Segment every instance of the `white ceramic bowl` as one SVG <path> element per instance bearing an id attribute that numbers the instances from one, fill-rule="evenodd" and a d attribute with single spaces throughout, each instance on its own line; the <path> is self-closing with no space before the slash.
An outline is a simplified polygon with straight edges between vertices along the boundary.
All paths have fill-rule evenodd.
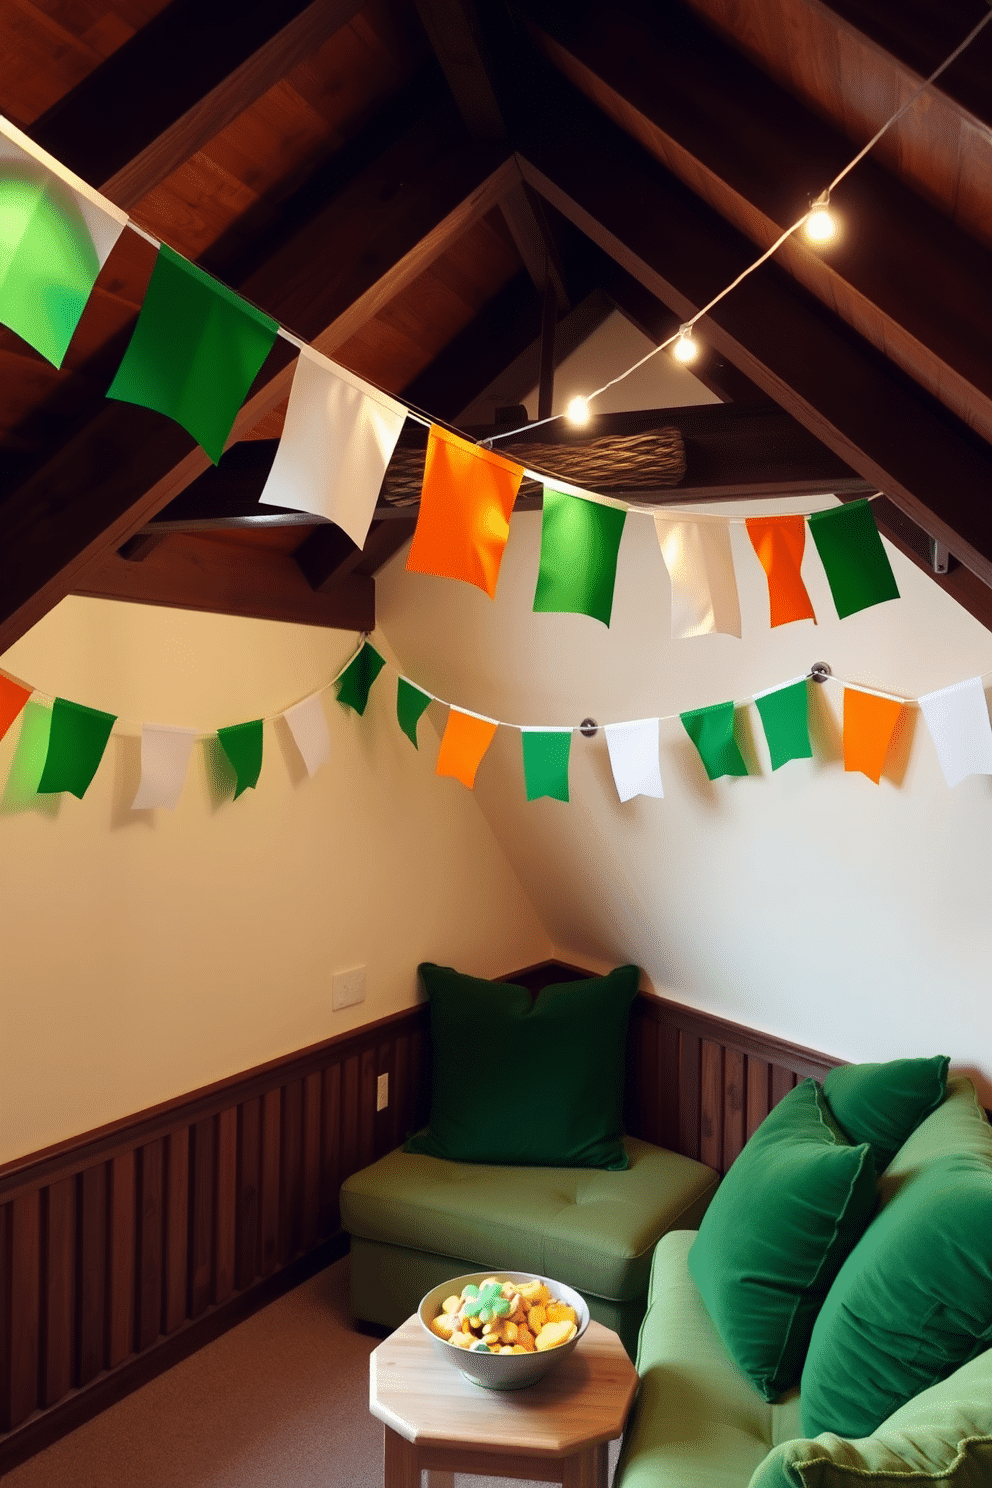
<path id="1" fill-rule="evenodd" d="M 574 1349 L 589 1323 L 588 1305 L 578 1292 L 562 1283 L 536 1274 L 491 1269 L 455 1277 L 432 1289 L 421 1301 L 418 1314 L 424 1330 L 439 1353 L 472 1382 L 489 1389 L 512 1390 L 531 1385 L 541 1378 Z M 536 1280 L 545 1283 L 554 1298 L 573 1306 L 578 1321 L 576 1335 L 564 1345 L 538 1352 L 519 1354 L 500 1354 L 463 1350 L 436 1335 L 430 1328 L 430 1321 L 437 1316 L 445 1299 L 462 1291 L 469 1282 L 477 1286 L 490 1277 L 519 1284 Z"/>

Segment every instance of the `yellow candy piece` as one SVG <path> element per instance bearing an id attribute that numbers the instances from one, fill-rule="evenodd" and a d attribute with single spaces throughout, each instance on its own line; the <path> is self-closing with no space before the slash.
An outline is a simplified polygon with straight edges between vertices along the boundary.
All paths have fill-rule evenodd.
<path id="1" fill-rule="evenodd" d="M 538 1301 L 538 1294 L 542 1287 L 542 1283 L 536 1280 L 529 1282 L 518 1284 L 518 1290 L 520 1294 L 527 1302 L 532 1303 Z"/>
<path id="2" fill-rule="evenodd" d="M 501 1335 L 505 1342 L 511 1345 L 517 1343 L 518 1329 L 518 1325 L 511 1321 L 505 1321 L 502 1326 Z"/>
<path id="3" fill-rule="evenodd" d="M 513 1344 L 507 1351 L 513 1354 L 523 1354 L 529 1351 L 519 1344 Z"/>
<path id="4" fill-rule="evenodd" d="M 455 1332 L 448 1341 L 455 1346 L 462 1349 L 470 1349 L 475 1339 L 471 1336 L 461 1332 Z"/>
<path id="5" fill-rule="evenodd" d="M 537 1351 L 543 1351 L 563 1345 L 576 1335 L 577 1329 L 575 1323 L 565 1322 L 552 1322 L 546 1324 L 537 1336 L 535 1342 Z"/>
<path id="6" fill-rule="evenodd" d="M 538 1304 L 531 1307 L 528 1312 L 528 1325 L 532 1332 L 536 1335 L 547 1321 L 546 1308 L 542 1305 Z"/>
<path id="7" fill-rule="evenodd" d="M 548 1303 L 546 1313 L 547 1322 L 566 1322 L 577 1323 L 577 1318 L 574 1308 L 562 1302 L 553 1301 Z"/>
<path id="8" fill-rule="evenodd" d="M 454 1295 L 447 1298 L 442 1304 L 442 1312 L 446 1314 L 450 1314 L 458 1312 L 460 1308 L 462 1299 L 458 1296 Z"/>
<path id="9" fill-rule="evenodd" d="M 534 1335 L 526 1325 L 519 1325 L 517 1331 L 517 1345 L 523 1348 L 524 1352 L 529 1352 L 534 1351 L 535 1347 Z"/>

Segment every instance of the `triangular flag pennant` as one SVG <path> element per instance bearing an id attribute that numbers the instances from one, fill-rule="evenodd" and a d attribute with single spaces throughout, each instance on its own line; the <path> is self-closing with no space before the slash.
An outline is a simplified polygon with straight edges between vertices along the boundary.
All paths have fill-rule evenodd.
<path id="1" fill-rule="evenodd" d="M 498 728 L 498 722 L 487 720 L 450 708 L 436 766 L 436 775 L 454 777 L 462 782 L 467 788 L 472 789 L 478 767 Z"/>
<path id="2" fill-rule="evenodd" d="M 384 659 L 369 642 L 365 642 L 350 663 L 337 680 L 337 700 L 360 715 L 364 713 L 371 687 L 385 663 Z"/>
<path id="3" fill-rule="evenodd" d="M 982 678 L 976 677 L 925 695 L 918 700 L 937 752 L 947 784 L 951 788 L 969 775 L 992 775 L 992 731 Z"/>
<path id="4" fill-rule="evenodd" d="M 335 522 L 360 549 L 364 545 L 384 475 L 406 417 L 406 407 L 309 347 L 303 347 L 297 363 L 283 433 L 260 502 L 314 513 Z"/>
<path id="5" fill-rule="evenodd" d="M 770 608 L 770 624 L 772 628 L 806 618 L 815 619 L 813 607 L 801 575 L 801 566 L 805 543 L 805 518 L 801 515 L 768 518 L 748 518 L 745 523 L 750 540 L 767 576 Z"/>
<path id="6" fill-rule="evenodd" d="M 759 712 L 769 749 L 773 771 L 792 759 L 813 757 L 808 727 L 808 687 L 804 679 L 758 696 L 754 700 Z"/>
<path id="7" fill-rule="evenodd" d="M 73 174 L 8 121 L 0 117 L 0 319 L 56 367 L 60 366 L 98 275 L 128 220 L 127 215 Z"/>
<path id="8" fill-rule="evenodd" d="M 297 747 L 304 761 L 309 776 L 313 776 L 316 772 L 330 757 L 330 742 L 326 719 L 320 694 L 317 693 L 286 710 L 282 715 L 290 729 Z"/>
<path id="9" fill-rule="evenodd" d="M 544 487 L 540 565 L 533 608 L 534 612 L 565 612 L 586 614 L 610 625 L 619 546 L 626 518 L 626 511 Z"/>
<path id="10" fill-rule="evenodd" d="M 277 335 L 279 325 L 208 274 L 162 244 L 131 341 L 106 396 L 163 412 L 184 427 L 217 464 L 238 412 Z"/>
<path id="11" fill-rule="evenodd" d="M 493 598 L 509 530 L 509 519 L 523 475 L 523 467 L 433 425 L 429 434 L 419 515 L 407 562 L 407 570 L 463 580 L 478 586 Z"/>
<path id="12" fill-rule="evenodd" d="M 571 737 L 571 729 L 547 730 L 524 728 L 521 732 L 526 798 L 530 801 L 546 796 L 569 802 L 568 771 Z"/>
<path id="13" fill-rule="evenodd" d="M 845 771 L 863 773 L 878 785 L 895 727 L 903 706 L 899 701 L 882 697 L 845 687 L 843 710 L 843 746 Z"/>
<path id="14" fill-rule="evenodd" d="M 141 749 L 142 773 L 138 791 L 132 804 L 132 810 L 146 810 L 160 807 L 171 810 L 176 808 L 185 783 L 191 751 L 197 736 L 197 730 L 159 725 L 144 724 L 142 728 Z"/>
<path id="15" fill-rule="evenodd" d="M 664 794 L 659 765 L 659 720 L 657 718 L 605 725 L 606 740 L 615 783 L 620 800 L 625 802 L 639 795 L 662 798 Z"/>
<path id="16" fill-rule="evenodd" d="M 31 695 L 31 689 L 25 689 L 6 676 L 0 674 L 0 739 L 4 736 L 21 712 Z"/>
<path id="17" fill-rule="evenodd" d="M 398 679 L 397 698 L 397 716 L 401 729 L 418 749 L 417 726 L 420 718 L 432 700 L 431 696 L 402 677 Z"/>
<path id="18" fill-rule="evenodd" d="M 57 697 L 53 705 L 47 755 L 37 794 L 57 793 L 68 790 L 81 800 L 94 777 L 117 716 Z"/>
<path id="19" fill-rule="evenodd" d="M 258 719 L 241 724 L 218 729 L 217 736 L 225 753 L 236 773 L 235 801 L 247 789 L 255 787 L 260 776 L 263 754 L 263 719 Z"/>
<path id="20" fill-rule="evenodd" d="M 844 618 L 863 609 L 900 596 L 894 575 L 876 526 L 870 504 L 866 499 L 810 515 L 807 520 L 828 580 L 839 618 Z"/>
<path id="21" fill-rule="evenodd" d="M 661 551 L 672 585 L 671 637 L 677 639 L 708 633 L 722 633 L 741 637 L 741 617 L 728 523 L 724 521 L 687 521 L 655 516 L 655 526 Z"/>
<path id="22" fill-rule="evenodd" d="M 680 718 L 699 753 L 708 777 L 711 781 L 726 775 L 745 776 L 749 773 L 734 736 L 734 702 L 730 701 L 681 713 Z"/>

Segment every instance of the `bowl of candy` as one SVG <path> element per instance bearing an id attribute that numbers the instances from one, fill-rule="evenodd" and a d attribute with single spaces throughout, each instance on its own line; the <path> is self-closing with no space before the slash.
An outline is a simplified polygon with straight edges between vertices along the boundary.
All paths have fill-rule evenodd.
<path id="1" fill-rule="evenodd" d="M 540 1379 L 574 1348 L 590 1322 L 587 1304 L 578 1292 L 564 1284 L 532 1273 L 498 1271 L 464 1274 L 434 1288 L 421 1300 L 418 1317 L 437 1350 L 475 1384 L 491 1389 L 510 1390 L 526 1387 Z"/>

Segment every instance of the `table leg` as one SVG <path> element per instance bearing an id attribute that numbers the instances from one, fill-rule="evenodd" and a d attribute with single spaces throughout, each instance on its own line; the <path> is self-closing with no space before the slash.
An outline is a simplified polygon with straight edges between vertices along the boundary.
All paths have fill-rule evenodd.
<path id="1" fill-rule="evenodd" d="M 417 1448 L 400 1436 L 389 1427 L 384 1425 L 384 1488 L 420 1488 L 421 1477 Z"/>
<path id="2" fill-rule="evenodd" d="M 571 1455 L 562 1461 L 563 1474 L 561 1481 L 564 1488 L 608 1488 L 608 1445 L 602 1444 Z"/>

